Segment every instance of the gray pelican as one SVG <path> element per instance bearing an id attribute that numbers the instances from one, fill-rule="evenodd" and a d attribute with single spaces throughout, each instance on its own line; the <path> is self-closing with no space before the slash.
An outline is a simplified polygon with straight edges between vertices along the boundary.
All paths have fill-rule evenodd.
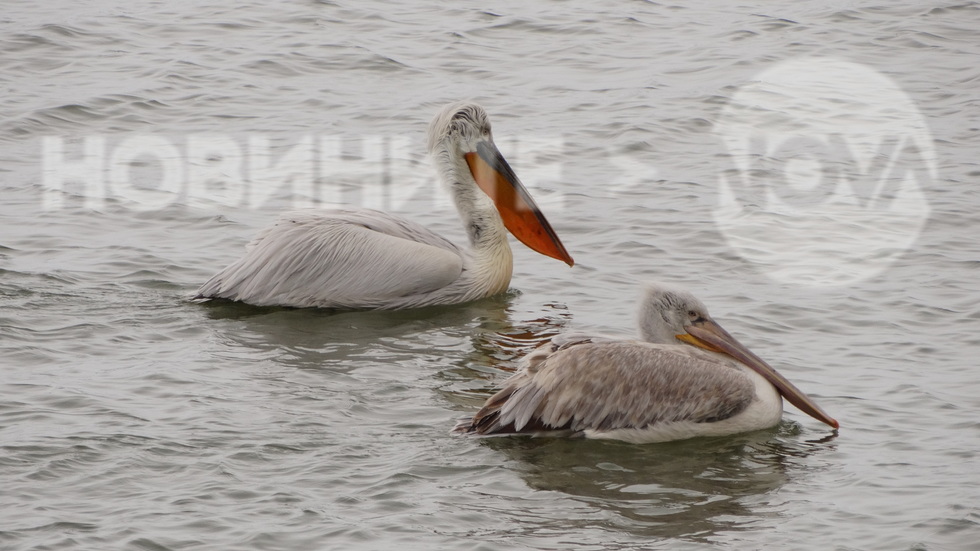
<path id="1" fill-rule="evenodd" d="M 371 209 L 288 212 L 247 246 L 245 255 L 212 277 L 197 292 L 195 299 L 223 298 L 261 306 L 315 307 L 349 309 L 396 309 L 465 302 L 501 293 L 508 288 L 512 274 L 512 255 L 506 229 L 531 249 L 573 265 L 573 260 L 493 141 L 488 117 L 482 106 L 460 101 L 442 108 L 428 128 L 428 152 L 443 183 L 449 188 L 469 239 L 470 248 L 462 248 L 415 222 Z"/>
<path id="2" fill-rule="evenodd" d="M 801 391 L 734 338 L 710 317 L 704 304 L 687 291 L 651 283 L 641 303 L 639 319 L 641 341 L 579 335 L 559 336 L 524 357 L 520 370 L 504 383 L 504 388 L 492 396 L 475 416 L 461 420 L 452 432 L 479 435 L 525 434 L 613 439 L 637 443 L 663 442 L 701 436 L 720 436 L 768 428 L 777 424 L 782 416 L 782 396 L 804 412 L 836 429 L 840 425 Z"/>

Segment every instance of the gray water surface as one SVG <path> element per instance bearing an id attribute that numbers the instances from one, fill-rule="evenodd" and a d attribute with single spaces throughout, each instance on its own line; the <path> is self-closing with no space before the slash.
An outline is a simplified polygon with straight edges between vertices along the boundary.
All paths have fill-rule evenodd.
<path id="1" fill-rule="evenodd" d="M 0 14 L 0 429 L 0 546 L 4 549 L 493 549 L 969 549 L 980 537 L 978 383 L 980 268 L 978 157 L 980 129 L 980 4 L 965 3 L 693 3 L 499 2 L 482 8 L 415 1 L 404 7 L 374 2 L 9 2 Z M 369 205 L 399 212 L 462 242 L 464 233 L 424 159 L 426 126 L 440 105 L 473 98 L 489 111 L 497 142 L 577 261 L 572 269 L 514 243 L 515 271 L 511 293 L 470 304 L 402 312 L 324 312 L 188 302 L 187 297 L 282 211 L 296 206 Z M 632 333 L 639 285 L 652 279 L 681 283 L 701 297 L 726 328 L 795 382 L 842 423 L 839 435 L 788 405 L 782 424 L 766 432 L 658 445 L 540 439 L 465 439 L 448 435 L 456 418 L 475 411 L 531 348 L 563 330 Z M 861 162 L 821 165 L 823 172 L 888 165 L 909 168 L 912 206 L 929 210 L 925 218 L 867 219 L 813 196 L 828 189 L 793 186 L 774 190 L 799 207 L 830 205 L 817 219 L 767 208 L 765 195 L 739 195 L 749 209 L 730 220 L 759 224 L 739 235 L 717 221 L 721 177 L 740 167 L 723 135 L 732 105 L 770 116 L 799 116 L 784 106 L 812 76 L 831 94 L 808 104 L 842 135 L 885 132 L 851 104 L 875 81 L 883 120 L 923 140 L 888 150 L 887 134 L 873 139 L 878 155 Z M 774 159 L 802 175 L 818 153 Z M 856 81 L 845 80 L 813 59 L 859 67 Z M 788 68 L 795 77 L 784 83 L 764 71 Z M 777 138 L 776 126 L 758 123 L 762 137 Z M 914 161 L 891 162 L 908 149 Z"/>

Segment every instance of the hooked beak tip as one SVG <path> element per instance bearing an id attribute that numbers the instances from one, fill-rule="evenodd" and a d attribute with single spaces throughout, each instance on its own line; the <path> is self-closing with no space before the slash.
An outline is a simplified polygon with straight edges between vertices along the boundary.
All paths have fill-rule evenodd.
<path id="1" fill-rule="evenodd" d="M 840 426 L 838 421 L 825 413 L 815 402 L 772 367 L 745 347 L 713 321 L 709 320 L 705 323 L 685 327 L 688 333 L 675 336 L 679 340 L 695 346 L 730 356 L 761 375 L 773 385 L 784 398 L 806 414 L 836 429 Z"/>

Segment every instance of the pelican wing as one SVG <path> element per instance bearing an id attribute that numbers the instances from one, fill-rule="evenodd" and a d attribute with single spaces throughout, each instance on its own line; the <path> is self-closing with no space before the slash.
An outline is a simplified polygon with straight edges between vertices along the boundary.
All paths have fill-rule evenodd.
<path id="1" fill-rule="evenodd" d="M 522 358 L 519 369 L 534 374 L 553 354 L 577 345 L 600 342 L 609 342 L 622 341 L 622 337 L 574 332 L 568 332 L 557 335 L 550 340 L 543 343 L 537 347 L 531 352 Z"/>
<path id="2" fill-rule="evenodd" d="M 699 423 L 718 421 L 734 416 L 748 407 L 754 396 L 754 386 L 750 379 L 733 367 L 680 345 L 664 345 L 633 341 L 581 342 L 559 350 L 537 364 L 536 370 L 516 373 L 470 421 L 457 426 L 456 431 L 482 434 L 561 431 L 580 432 L 650 427 L 654 425 L 685 421 Z"/>
<path id="3" fill-rule="evenodd" d="M 243 257 L 214 276 L 199 289 L 198 297 L 238 300 L 261 306 L 272 305 L 337 308 L 380 307 L 404 297 L 431 292 L 449 285 L 459 277 L 463 269 L 463 254 L 454 244 L 418 224 L 374 210 L 300 212 L 286 214 L 249 244 Z"/>

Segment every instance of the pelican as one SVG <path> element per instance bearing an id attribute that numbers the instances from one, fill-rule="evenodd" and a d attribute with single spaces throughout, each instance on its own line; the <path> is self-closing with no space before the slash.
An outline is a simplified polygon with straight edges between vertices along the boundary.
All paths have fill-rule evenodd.
<path id="1" fill-rule="evenodd" d="M 649 285 L 641 303 L 639 319 L 641 341 L 579 335 L 559 336 L 528 354 L 522 361 L 521 367 L 472 418 L 463 419 L 453 428 L 453 433 L 483 435 L 524 434 L 611 439 L 637 443 L 663 442 L 701 436 L 722 436 L 772 427 L 782 419 L 782 396 L 801 410 L 836 429 L 840 424 L 774 369 L 741 344 L 710 317 L 704 304 L 687 291 L 657 283 Z"/>
<path id="2" fill-rule="evenodd" d="M 428 128 L 428 150 L 443 184 L 448 187 L 464 224 L 470 247 L 460 247 L 416 222 L 372 209 L 288 212 L 247 246 L 245 255 L 212 277 L 197 292 L 195 299 L 223 298 L 261 306 L 316 307 L 346 309 L 396 309 L 467 302 L 506 291 L 512 275 L 512 253 L 507 240 L 507 229 L 530 249 L 573 265 L 573 260 L 542 213 L 493 142 L 489 117 L 481 106 L 467 102 L 450 103 L 437 114 Z"/>

